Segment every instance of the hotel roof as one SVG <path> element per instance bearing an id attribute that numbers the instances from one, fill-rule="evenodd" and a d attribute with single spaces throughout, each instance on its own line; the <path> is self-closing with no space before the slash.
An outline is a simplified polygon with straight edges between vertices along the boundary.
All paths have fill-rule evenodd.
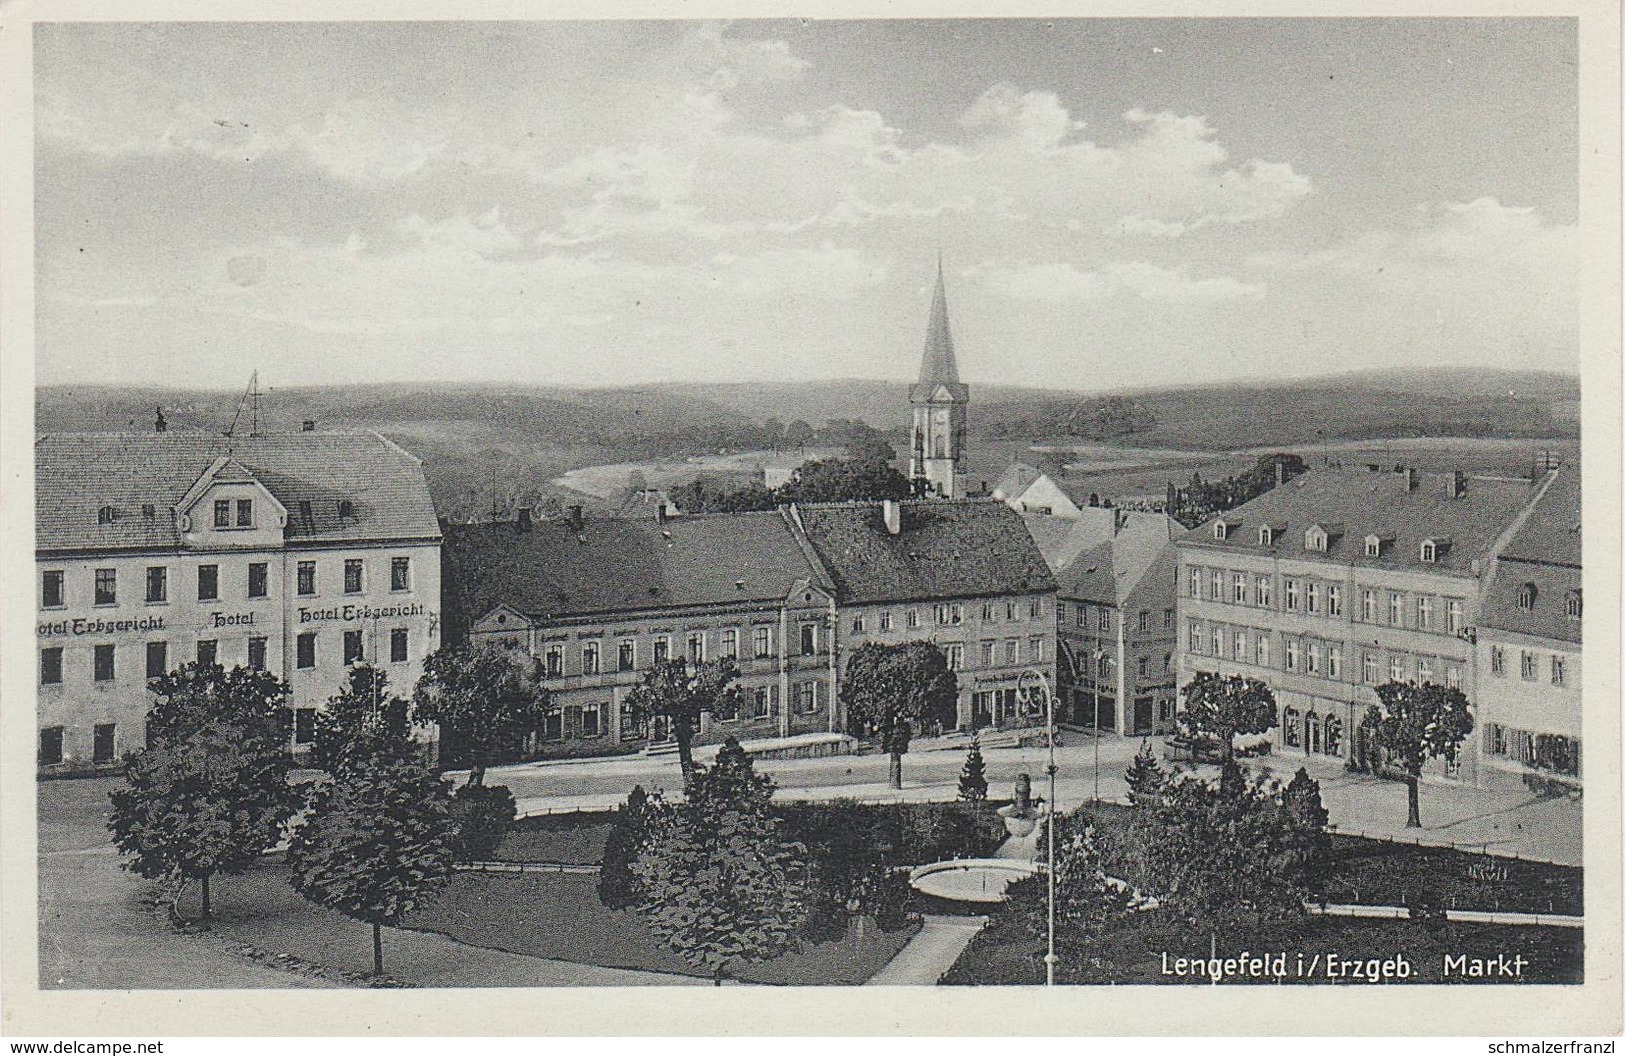
<path id="1" fill-rule="evenodd" d="M 173 549 L 182 543 L 171 509 L 223 458 L 214 480 L 257 480 L 290 512 L 284 538 L 291 544 L 439 537 L 439 527 L 420 461 L 375 432 L 307 432 L 231 437 L 200 431 L 172 430 L 166 432 L 41 434 L 36 441 L 36 548 L 41 551 L 145 549 Z M 348 503 L 347 516 L 340 518 L 340 503 Z"/>

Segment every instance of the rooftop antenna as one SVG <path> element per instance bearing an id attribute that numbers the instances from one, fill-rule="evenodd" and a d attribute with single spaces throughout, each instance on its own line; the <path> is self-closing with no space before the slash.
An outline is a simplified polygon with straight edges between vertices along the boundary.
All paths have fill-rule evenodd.
<path id="1" fill-rule="evenodd" d="M 245 407 L 251 405 L 251 428 L 249 436 L 254 437 L 260 436 L 260 402 L 263 395 L 258 388 L 257 379 L 257 369 L 252 373 L 248 387 L 237 407 L 233 422 L 224 435 L 233 438 Z"/>

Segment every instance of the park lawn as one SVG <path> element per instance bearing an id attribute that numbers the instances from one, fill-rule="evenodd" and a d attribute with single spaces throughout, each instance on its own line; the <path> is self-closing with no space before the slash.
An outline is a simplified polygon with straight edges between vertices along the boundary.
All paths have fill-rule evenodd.
<path id="1" fill-rule="evenodd" d="M 609 910 L 597 899 L 597 877 L 553 874 L 462 874 L 455 876 L 441 900 L 408 918 L 405 927 L 441 933 L 460 943 L 532 956 L 605 966 L 705 976 L 659 942 L 634 910 Z M 854 927 L 842 941 L 816 944 L 740 971 L 736 976 L 746 982 L 786 985 L 831 985 L 863 983 L 889 961 L 918 930 L 915 924 L 887 934 L 870 925 L 860 943 Z"/>
<path id="2" fill-rule="evenodd" d="M 1536 862 L 1453 849 L 1415 845 L 1330 833 L 1328 873 L 1317 900 L 1334 904 L 1408 906 L 1421 900 L 1445 909 L 1583 915 L 1584 870 L 1580 867 Z M 1108 833 L 1122 829 L 1135 808 L 1114 804 L 1101 804 L 1086 809 Z"/>
<path id="3" fill-rule="evenodd" d="M 1363 979 L 1326 979 L 1326 954 L 1346 960 L 1405 956 L 1414 972 L 1407 983 L 1579 983 L 1583 981 L 1583 935 L 1579 929 L 1447 922 L 1433 927 L 1408 920 L 1373 920 L 1306 916 L 1295 920 L 1268 923 L 1219 935 L 1218 957 L 1287 953 L 1287 975 L 1283 983 L 1329 985 L 1363 983 Z M 1159 913 L 1147 912 L 1112 927 L 1095 942 L 1060 936 L 1058 982 L 1083 985 L 1118 984 L 1213 985 L 1205 978 L 1164 975 L 1162 958 L 1208 958 L 1211 940 L 1206 932 L 1166 921 Z M 1014 914 L 1001 913 L 973 940 L 941 981 L 946 985 L 998 985 L 1042 982 L 1044 937 Z M 1530 962 L 1519 978 L 1443 976 L 1445 954 L 1484 958 L 1524 956 Z M 1275 978 L 1227 980 L 1274 985 Z M 1305 976 L 1298 976 L 1298 954 L 1302 953 Z M 1085 969 L 1086 957 L 1098 962 Z"/>
<path id="4" fill-rule="evenodd" d="M 583 812 L 518 819 L 513 825 L 492 857 L 498 861 L 521 862 L 545 862 L 569 864 L 597 864 L 602 862 L 605 843 L 614 826 L 612 814 Z"/>

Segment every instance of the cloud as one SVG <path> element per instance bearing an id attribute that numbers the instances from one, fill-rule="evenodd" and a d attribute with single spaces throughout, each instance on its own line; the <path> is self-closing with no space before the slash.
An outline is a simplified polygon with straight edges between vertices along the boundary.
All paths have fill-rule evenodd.
<path id="1" fill-rule="evenodd" d="M 1145 262 L 1112 262 L 1093 269 L 1081 269 L 1067 262 L 1033 263 L 1023 262 L 987 263 L 966 269 L 964 274 L 984 282 L 994 292 L 1010 299 L 1056 303 L 1105 300 L 1124 296 L 1167 305 L 1202 306 L 1264 296 L 1263 285 L 1244 283 L 1228 276 L 1192 278 L 1186 266 L 1165 267 Z"/>

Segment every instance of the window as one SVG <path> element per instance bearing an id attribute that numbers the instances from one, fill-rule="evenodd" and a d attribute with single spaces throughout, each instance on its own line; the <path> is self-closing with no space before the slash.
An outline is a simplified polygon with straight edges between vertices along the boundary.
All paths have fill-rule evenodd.
<path id="1" fill-rule="evenodd" d="M 167 672 L 167 642 L 161 641 L 148 641 L 145 647 L 146 661 L 145 670 L 147 679 L 163 677 Z"/>
<path id="2" fill-rule="evenodd" d="M 42 685 L 52 685 L 61 684 L 63 680 L 63 659 L 64 651 L 62 647 L 50 647 L 40 650 L 40 681 Z"/>
<path id="3" fill-rule="evenodd" d="M 1405 656 L 1398 654 L 1392 654 L 1389 659 L 1389 677 L 1391 681 L 1400 682 L 1405 681 L 1407 677 L 1407 662 Z"/>
<path id="4" fill-rule="evenodd" d="M 390 663 L 401 663 L 408 661 L 408 650 L 409 634 L 407 628 L 395 628 L 391 630 L 390 645 Z"/>
<path id="5" fill-rule="evenodd" d="M 109 505 L 104 505 L 98 508 L 98 524 L 104 525 L 113 523 L 116 518 L 116 512 L 113 506 Z"/>
<path id="6" fill-rule="evenodd" d="M 1462 599 L 1447 599 L 1445 607 L 1445 629 L 1447 633 L 1459 635 L 1464 629 L 1463 604 Z"/>
<path id="7" fill-rule="evenodd" d="M 721 631 L 721 647 L 720 654 L 723 658 L 738 659 L 738 630 L 734 628 L 728 628 Z"/>
<path id="8" fill-rule="evenodd" d="M 1268 668 L 1271 664 L 1271 649 L 1269 636 L 1261 632 L 1257 638 L 1255 650 L 1255 660 L 1257 665 Z"/>
<path id="9" fill-rule="evenodd" d="M 307 632 L 296 636 L 296 667 L 300 669 L 307 669 L 314 668 L 316 664 L 317 641 L 315 632 Z"/>
<path id="10" fill-rule="evenodd" d="M 667 661 L 670 657 L 670 639 L 664 635 L 655 639 L 653 643 L 653 661 L 657 664 Z"/>
<path id="11" fill-rule="evenodd" d="M 64 727 L 59 726 L 42 727 L 39 733 L 39 751 L 38 756 L 40 765 L 53 765 L 60 764 L 63 760 Z"/>
<path id="12" fill-rule="evenodd" d="M 818 637 L 816 624 L 805 623 L 800 625 L 800 655 L 805 656 L 815 655 L 817 651 Z"/>
<path id="13" fill-rule="evenodd" d="M 199 665 L 210 666 L 216 664 L 218 657 L 218 642 L 214 640 L 199 640 L 196 644 L 196 660 Z"/>
<path id="14" fill-rule="evenodd" d="M 1329 643 L 1326 650 L 1326 676 L 1332 679 L 1341 678 L 1342 645 L 1338 643 Z"/>
<path id="15" fill-rule="evenodd" d="M 799 710 L 804 714 L 811 713 L 818 710 L 818 682 L 809 680 L 798 684 L 798 700 Z"/>
<path id="16" fill-rule="evenodd" d="M 1192 620 L 1188 626 L 1188 652 L 1199 654 L 1204 651 L 1202 626 L 1198 621 Z"/>
<path id="17" fill-rule="evenodd" d="M 1238 628 L 1232 635 L 1232 659 L 1244 662 L 1248 659 L 1247 631 Z"/>
<path id="18" fill-rule="evenodd" d="M 236 526 L 240 528 L 251 528 L 254 522 L 253 515 L 253 499 L 237 499 L 236 504 Z"/>
<path id="19" fill-rule="evenodd" d="M 1322 645 L 1318 642 L 1309 642 L 1305 650 L 1305 669 L 1308 674 L 1317 675 L 1321 672 L 1322 664 Z"/>
<path id="20" fill-rule="evenodd" d="M 1193 567 L 1188 570 L 1188 597 L 1195 599 L 1200 599 L 1201 595 L 1201 569 Z"/>
<path id="21" fill-rule="evenodd" d="M 1028 661 L 1035 663 L 1041 663 L 1044 659 L 1044 639 L 1040 636 L 1034 636 L 1028 638 Z"/>
<path id="22" fill-rule="evenodd" d="M 542 725 L 542 740 L 549 742 L 558 742 L 564 740 L 563 710 L 555 708 L 545 715 Z"/>
<path id="23" fill-rule="evenodd" d="M 1326 590 L 1327 616 L 1338 617 L 1342 615 L 1342 597 L 1341 586 L 1336 584 L 1328 584 Z"/>
<path id="24" fill-rule="evenodd" d="M 950 643 L 944 649 L 946 655 L 947 665 L 950 670 L 957 671 L 963 667 L 964 655 L 964 646 L 960 643 Z"/>
<path id="25" fill-rule="evenodd" d="M 316 709 L 308 707 L 295 708 L 294 714 L 295 720 L 294 740 L 296 745 L 308 745 L 314 742 L 314 736 Z"/>
<path id="26" fill-rule="evenodd" d="M 197 567 L 197 597 L 199 601 L 208 601 L 217 600 L 219 595 L 219 569 L 217 564 L 204 564 Z"/>
<path id="27" fill-rule="evenodd" d="M 1028 616 L 1032 619 L 1040 619 L 1043 615 L 1043 598 L 1030 598 L 1028 605 Z"/>
<path id="28" fill-rule="evenodd" d="M 343 663 L 347 666 L 363 660 L 363 639 L 361 630 L 346 630 L 343 637 Z"/>
<path id="29" fill-rule="evenodd" d="M 1311 614 L 1318 614 L 1321 609 L 1321 584 L 1312 581 L 1307 584 L 1306 593 L 1306 613 Z"/>
<path id="30" fill-rule="evenodd" d="M 563 659 L 564 651 L 562 645 L 554 644 L 547 647 L 544 654 L 544 669 L 547 677 L 555 678 L 563 675 Z"/>
<path id="31" fill-rule="evenodd" d="M 1299 670 L 1300 642 L 1294 638 L 1287 638 L 1285 644 L 1285 670 L 1291 672 Z"/>
<path id="32" fill-rule="evenodd" d="M 620 672 L 633 671 L 636 667 L 636 643 L 634 639 L 624 639 L 618 643 L 618 652 L 617 667 Z M 734 634 L 738 632 L 725 632 L 725 648 L 728 634 Z"/>
<path id="33" fill-rule="evenodd" d="M 112 681 L 115 677 L 115 646 L 111 644 L 99 644 L 94 647 L 94 679 L 99 682 Z"/>
<path id="34" fill-rule="evenodd" d="M 151 566 L 146 569 L 146 603 L 167 603 L 167 566 Z"/>
<path id="35" fill-rule="evenodd" d="M 93 727 L 93 763 L 97 765 L 111 764 L 115 760 L 116 744 L 116 725 L 111 723 L 97 724 Z"/>
<path id="36" fill-rule="evenodd" d="M 343 584 L 344 593 L 349 594 L 361 593 L 363 589 L 363 559 L 345 559 L 343 567 Z"/>
<path id="37" fill-rule="evenodd" d="M 1175 610 L 1171 608 L 1163 609 L 1163 630 L 1170 631 L 1175 627 Z"/>
<path id="38" fill-rule="evenodd" d="M 938 603 L 935 607 L 935 616 L 938 626 L 956 626 L 962 624 L 963 614 L 963 606 L 958 603 Z"/>
<path id="39" fill-rule="evenodd" d="M 1100 681 L 1108 683 L 1115 681 L 1115 670 L 1116 662 L 1113 656 L 1103 653 L 1099 658 L 1097 665 L 1097 676 Z"/>
<path id="40" fill-rule="evenodd" d="M 1374 652 L 1368 651 L 1362 654 L 1361 682 L 1373 685 L 1378 683 L 1380 676 L 1379 656 Z"/>
<path id="41" fill-rule="evenodd" d="M 1173 670 L 1173 655 L 1170 653 L 1163 654 L 1162 669 L 1164 675 L 1172 674 Z"/>
<path id="42" fill-rule="evenodd" d="M 354 506 L 352 500 L 339 500 L 337 504 L 337 515 L 340 522 L 354 519 Z"/>
<path id="43" fill-rule="evenodd" d="M 216 529 L 230 528 L 231 522 L 231 501 L 224 499 L 214 500 L 213 507 L 213 524 Z"/>
<path id="44" fill-rule="evenodd" d="M 1101 606 L 1096 609 L 1097 622 L 1096 623 L 1097 631 L 1104 633 L 1109 633 L 1112 628 L 1112 611 L 1105 606 Z"/>
<path id="45" fill-rule="evenodd" d="M 584 706 L 581 712 L 581 736 L 586 737 L 597 737 L 601 735 L 601 706 L 597 705 Z"/>
<path id="46" fill-rule="evenodd" d="M 879 619 L 879 630 L 883 632 L 890 632 L 893 628 L 893 617 L 891 612 L 887 611 L 880 614 Z"/>
<path id="47" fill-rule="evenodd" d="M 1211 638 L 1212 655 L 1222 658 L 1225 654 L 1224 645 L 1225 629 L 1221 626 L 1215 626 L 1210 630 Z"/>
<path id="48" fill-rule="evenodd" d="M 256 671 L 266 671 L 267 638 L 257 636 L 248 638 L 247 658 L 249 669 Z"/>
<path id="49" fill-rule="evenodd" d="M 297 593 L 302 596 L 309 596 L 316 594 L 316 561 L 300 561 L 297 565 Z"/>
<path id="50" fill-rule="evenodd" d="M 1263 574 L 1255 577 L 1254 584 L 1254 590 L 1255 602 L 1258 607 L 1267 608 L 1272 606 L 1272 578 Z"/>
<path id="51" fill-rule="evenodd" d="M 919 610 L 911 609 L 906 612 L 906 626 L 911 629 L 919 627 Z"/>
<path id="52" fill-rule="evenodd" d="M 1147 679 L 1149 675 L 1149 657 L 1141 656 L 1137 658 L 1136 664 L 1137 678 L 1141 680 Z"/>
<path id="53" fill-rule="evenodd" d="M 1151 614 L 1149 610 L 1139 610 L 1138 615 L 1138 629 L 1141 634 L 1149 633 L 1152 627 Z"/>
<path id="54" fill-rule="evenodd" d="M 1404 596 L 1399 593 L 1389 593 L 1389 625 L 1396 627 L 1404 627 Z"/>
<path id="55" fill-rule="evenodd" d="M 1377 591 L 1366 589 L 1361 591 L 1361 618 L 1364 623 L 1377 623 L 1378 615 L 1378 606 Z"/>
<path id="56" fill-rule="evenodd" d="M 601 644 L 595 640 L 583 643 L 581 653 L 581 670 L 583 675 L 594 675 L 599 673 L 600 667 L 600 656 Z M 693 647 L 693 639 L 691 635 L 690 642 L 691 651 Z"/>
<path id="57" fill-rule="evenodd" d="M 1005 602 L 1005 611 L 1006 619 L 1013 622 L 1019 620 L 1019 613 L 1017 604 L 1014 600 Z"/>
<path id="58" fill-rule="evenodd" d="M 1422 683 L 1431 683 L 1434 679 L 1434 658 L 1426 656 L 1419 656 L 1416 661 L 1417 667 L 1417 680 Z"/>
<path id="59" fill-rule="evenodd" d="M 1580 589 L 1569 590 L 1565 597 L 1565 612 L 1567 617 L 1571 619 L 1582 619 L 1582 599 Z"/>
<path id="60" fill-rule="evenodd" d="M 704 631 L 692 631 L 687 634 L 686 641 L 686 655 L 691 664 L 699 664 L 704 662 L 706 658 L 706 639 Z"/>
<path id="61" fill-rule="evenodd" d="M 1210 572 L 1209 599 L 1216 601 L 1222 601 L 1224 596 L 1224 583 L 1222 570 L 1214 569 Z"/>
<path id="62" fill-rule="evenodd" d="M 1526 680 L 1533 680 L 1537 679 L 1538 663 L 1537 655 L 1533 652 L 1525 650 L 1520 653 L 1520 665 L 1521 677 Z"/>
<path id="63" fill-rule="evenodd" d="M 1088 607 L 1086 603 L 1079 602 L 1077 606 L 1076 615 L 1076 625 L 1081 628 L 1087 628 L 1088 624 Z"/>
<path id="64" fill-rule="evenodd" d="M 765 658 L 772 655 L 772 635 L 771 628 L 764 626 L 758 626 L 753 629 L 753 654 L 755 658 Z"/>
<path id="65" fill-rule="evenodd" d="M 1448 688 L 1459 689 L 1461 685 L 1462 668 L 1459 662 L 1446 661 L 1444 668 L 1444 683 Z"/>
<path id="66" fill-rule="evenodd" d="M 1239 571 L 1232 575 L 1232 601 L 1237 604 L 1245 604 L 1247 600 L 1247 576 Z"/>
<path id="67" fill-rule="evenodd" d="M 1420 560 L 1425 563 L 1434 563 L 1437 559 L 1437 547 L 1434 541 L 1430 539 L 1422 542 L 1420 549 Z"/>
<path id="68" fill-rule="evenodd" d="M 1005 665 L 1016 665 L 1019 661 L 1019 640 L 1012 638 L 1004 640 L 1004 647 L 1003 652 Z"/>
<path id="69" fill-rule="evenodd" d="M 981 666 L 985 668 L 995 667 L 997 643 L 992 641 L 983 641 L 980 645 Z"/>
<path id="70" fill-rule="evenodd" d="M 1374 535 L 1370 535 L 1365 538 L 1365 556 L 1373 558 L 1381 557 L 1382 542 L 1380 538 Z"/>
<path id="71" fill-rule="evenodd" d="M 851 621 L 851 633 L 856 634 L 861 634 L 865 633 L 865 620 L 863 614 L 858 614 L 853 617 Z"/>
<path id="72" fill-rule="evenodd" d="M 1532 611 L 1537 591 L 1534 583 L 1525 583 L 1519 589 L 1517 596 L 1517 607 L 1523 611 Z"/>
<path id="73" fill-rule="evenodd" d="M 1485 749 L 1488 754 L 1499 756 L 1507 756 L 1507 732 L 1505 727 L 1498 724 L 1491 723 L 1485 725 Z"/>
<path id="74" fill-rule="evenodd" d="M 982 618 L 984 622 L 995 622 L 997 609 L 992 602 L 984 602 L 982 609 Z"/>
<path id="75" fill-rule="evenodd" d="M 1490 664 L 1492 673 L 1499 676 L 1504 676 L 1506 672 L 1506 660 L 1504 647 L 1498 646 L 1492 646 L 1490 650 Z"/>
<path id="76" fill-rule="evenodd" d="M 106 568 L 99 568 L 94 571 L 94 603 L 99 606 L 117 605 L 117 574 L 116 569 Z"/>
<path id="77" fill-rule="evenodd" d="M 1283 580 L 1284 596 L 1284 603 L 1286 611 L 1295 612 L 1299 610 L 1300 604 L 1300 585 L 1297 580 L 1288 578 Z"/>
<path id="78" fill-rule="evenodd" d="M 405 556 L 396 556 L 391 558 L 391 591 L 398 592 L 411 590 L 410 558 Z"/>
<path id="79" fill-rule="evenodd" d="M 59 608 L 65 606 L 64 577 L 64 572 L 59 570 L 49 570 L 42 573 L 41 604 L 42 608 Z"/>
<path id="80" fill-rule="evenodd" d="M 752 717 L 758 719 L 765 719 L 771 717 L 777 694 L 777 685 L 756 688 L 753 701 L 754 708 Z"/>

